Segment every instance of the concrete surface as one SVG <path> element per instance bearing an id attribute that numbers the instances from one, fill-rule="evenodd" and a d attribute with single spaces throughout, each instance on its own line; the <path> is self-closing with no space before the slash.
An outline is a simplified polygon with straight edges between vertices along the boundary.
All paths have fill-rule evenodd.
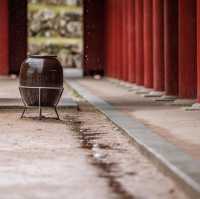
<path id="1" fill-rule="evenodd" d="M 32 110 L 28 111 L 27 118 L 19 119 L 20 114 L 19 110 L 11 109 L 0 109 L 0 198 L 5 199 L 61 199 L 65 198 L 76 199 L 142 199 L 184 199 L 188 198 L 180 188 L 169 178 L 164 175 L 144 156 L 139 151 L 122 132 L 103 115 L 95 110 L 82 99 L 77 96 L 72 96 L 80 105 L 80 111 L 73 109 L 60 109 L 61 121 L 51 119 L 53 112 L 44 110 L 46 117 L 41 120 L 36 119 L 37 114 Z M 5 82 L 4 93 L 10 99 L 12 96 L 8 86 Z M 13 97 L 18 98 L 17 93 L 13 86 Z"/>
<path id="2" fill-rule="evenodd" d="M 11 77 L 0 77 L 0 109 L 10 108 L 11 109 L 15 109 L 17 108 L 22 109 L 23 107 L 23 103 L 22 103 L 18 87 L 19 85 L 18 79 L 16 78 L 12 79 Z M 76 102 L 72 100 L 72 98 L 68 95 L 66 87 L 63 88 L 65 89 L 64 91 L 60 101 L 58 105 L 59 108 L 77 107 L 77 103 Z"/>
<path id="3" fill-rule="evenodd" d="M 5 199 L 61 199 L 65 198 L 76 199 L 138 199 L 142 198 L 147 199 L 186 199 L 187 197 L 177 186 L 174 182 L 164 175 L 141 154 L 117 128 L 102 115 L 87 105 L 81 105 L 81 113 L 73 109 L 66 110 L 61 113 L 62 121 L 47 119 L 40 121 L 34 118 L 19 119 L 18 113 L 13 110 L 7 111 L 0 110 L 0 123 L 1 127 L 0 140 L 0 198 Z M 33 113 L 29 113 L 29 117 L 33 117 Z"/>
<path id="4" fill-rule="evenodd" d="M 182 187 L 192 194 L 194 198 L 198 198 L 200 195 L 200 170 L 199 151 L 196 149 L 183 147 L 179 143 L 182 138 L 191 143 L 191 145 L 199 147 L 197 137 L 194 138 L 189 135 L 185 137 L 180 134 L 174 133 L 177 137 L 177 142 L 169 142 L 168 136 L 172 132 L 166 131 L 151 124 L 152 123 L 163 126 L 169 125 L 171 120 L 167 117 L 173 117 L 174 127 L 178 124 L 179 121 L 182 121 L 184 115 L 190 122 L 195 118 L 190 118 L 187 113 L 183 114 L 183 110 L 179 108 L 170 106 L 166 104 L 156 102 L 152 100 L 151 101 L 140 97 L 140 96 L 133 94 L 128 91 L 105 80 L 101 81 L 97 81 L 90 79 L 85 79 L 74 82 L 70 82 L 70 85 L 75 89 L 91 103 L 109 117 L 114 122 L 123 129 L 144 149 L 151 155 L 154 155 L 150 158 L 158 159 L 168 170 L 168 174 L 170 170 L 174 177 L 178 182 L 179 180 Z M 146 125 L 144 126 L 135 119 L 135 115 Z M 184 130 L 189 128 L 192 126 L 183 125 L 182 129 Z M 97 96 L 99 96 L 115 106 L 112 106 Z M 142 111 L 142 115 L 138 117 L 139 112 Z M 146 118 L 150 121 L 147 124 Z M 169 111 L 173 112 L 170 116 Z M 157 111 L 157 115 L 153 112 Z M 117 111 L 118 108 L 121 111 Z M 167 112 L 167 115 L 163 114 Z"/>
<path id="5" fill-rule="evenodd" d="M 0 140 L 0 198 L 5 199 L 52 199 L 75 198 L 95 198 L 97 194 L 101 198 L 112 198 L 112 193 L 110 194 L 105 181 L 97 178 L 96 170 L 89 164 L 84 152 L 80 149 L 79 144 L 75 137 L 73 136 L 73 132 L 67 127 L 65 122 L 59 122 L 52 120 L 41 121 L 30 119 L 18 119 L 18 114 L 15 112 L 4 112 L 0 111 L 0 123 L 1 127 Z"/>
<path id="6" fill-rule="evenodd" d="M 151 127 L 159 135 L 163 137 L 170 142 L 174 144 L 179 148 L 183 150 L 194 158 L 200 160 L 200 112 L 196 111 L 193 112 L 187 111 L 179 106 L 171 105 L 167 102 L 154 102 L 158 98 L 153 98 L 149 99 L 128 90 L 116 84 L 113 84 L 108 81 L 98 81 L 91 79 L 79 80 L 79 83 L 94 94 L 104 99 L 113 105 L 117 108 L 126 113 L 132 117 L 140 120 L 146 124 L 144 125 Z"/>
<path id="7" fill-rule="evenodd" d="M 83 77 L 83 69 L 81 68 L 68 68 L 63 70 L 64 76 L 66 78 L 79 78 Z"/>

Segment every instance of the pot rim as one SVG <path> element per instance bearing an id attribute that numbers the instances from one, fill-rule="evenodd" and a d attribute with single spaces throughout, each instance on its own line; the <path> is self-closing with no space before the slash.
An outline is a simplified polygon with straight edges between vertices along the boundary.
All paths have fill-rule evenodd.
<path id="1" fill-rule="evenodd" d="M 37 55 L 28 55 L 29 58 L 57 58 L 57 56 L 55 55 L 39 55 L 35 54 Z"/>

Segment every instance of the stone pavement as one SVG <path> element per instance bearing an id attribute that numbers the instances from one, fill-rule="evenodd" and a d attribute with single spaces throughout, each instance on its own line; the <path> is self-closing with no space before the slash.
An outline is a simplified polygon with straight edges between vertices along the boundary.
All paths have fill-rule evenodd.
<path id="1" fill-rule="evenodd" d="M 23 108 L 23 104 L 21 100 L 20 93 L 18 87 L 19 85 L 18 78 L 12 78 L 7 76 L 3 76 L 1 77 L 0 78 L 0 109 L 5 108 L 12 108 L 10 109 L 17 108 L 21 109 Z M 64 91 L 60 102 L 58 105 L 58 106 L 63 108 L 68 107 L 77 107 L 77 103 L 74 102 L 71 98 L 66 91 L 66 88 L 64 87 L 65 90 Z"/>
<path id="2" fill-rule="evenodd" d="M 15 109 L 0 109 L 0 198 L 5 199 L 61 199 L 65 198 L 76 199 L 142 199 L 186 199 L 188 198 L 180 188 L 168 177 L 161 172 L 143 155 L 139 151 L 130 141 L 116 125 L 112 124 L 104 115 L 98 112 L 83 100 L 77 96 L 72 96 L 80 104 L 80 112 L 76 108 L 64 109 L 60 109 L 61 120 L 56 120 L 51 118 L 53 113 L 48 110 L 44 110 L 46 118 L 39 120 L 35 118 L 36 114 L 33 110 L 28 112 L 25 119 L 19 119 L 19 111 Z M 19 97 L 17 89 L 17 80 L 7 80 L 0 80 L 0 90 L 1 96 L 10 99 Z"/>
<path id="3" fill-rule="evenodd" d="M 142 149 L 149 156 L 154 160 L 160 160 L 156 163 L 161 163 L 162 169 L 164 168 L 166 172 L 180 182 L 182 186 L 190 192 L 195 194 L 192 198 L 199 198 L 200 190 L 200 128 L 200 112 L 189 112 L 179 106 L 178 107 L 173 105 L 168 102 L 159 102 L 154 99 L 145 98 L 142 96 L 137 94 L 132 90 L 118 83 L 114 83 L 106 80 L 83 79 L 76 81 L 69 81 L 70 85 L 85 98 L 121 128 L 127 132 Z"/>
<path id="4" fill-rule="evenodd" d="M 153 129 L 159 135 L 183 150 L 194 158 L 200 160 L 200 111 L 185 111 L 182 107 L 170 105 L 166 102 L 155 102 L 153 99 L 145 98 L 141 95 L 136 94 L 123 86 L 117 85 L 105 80 L 101 81 L 97 81 L 92 79 L 83 79 L 78 82 L 94 94 L 104 99 L 113 105 L 117 108 L 126 113 L 130 116 L 138 119 L 143 122 L 147 126 Z"/>

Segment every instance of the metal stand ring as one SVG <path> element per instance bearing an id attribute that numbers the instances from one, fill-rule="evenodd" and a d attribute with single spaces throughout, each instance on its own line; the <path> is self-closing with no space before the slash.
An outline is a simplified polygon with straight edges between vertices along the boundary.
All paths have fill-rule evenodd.
<path id="1" fill-rule="evenodd" d="M 22 114 L 21 113 L 21 118 L 23 118 L 25 113 L 28 108 L 29 107 L 33 107 L 35 106 L 31 106 L 27 105 L 27 104 L 24 98 L 23 97 L 22 92 L 22 88 L 31 89 L 38 89 L 39 101 L 38 101 L 39 117 L 40 121 L 42 118 L 42 113 L 41 98 L 41 94 L 43 89 L 50 90 L 59 90 L 61 91 L 57 101 L 54 106 L 49 106 L 52 107 L 53 107 L 57 117 L 56 119 L 60 120 L 59 114 L 58 113 L 57 106 L 59 102 L 63 92 L 64 88 L 62 87 L 33 87 L 23 86 L 19 86 L 20 96 L 21 94 L 22 103 L 24 104 L 24 108 Z"/>

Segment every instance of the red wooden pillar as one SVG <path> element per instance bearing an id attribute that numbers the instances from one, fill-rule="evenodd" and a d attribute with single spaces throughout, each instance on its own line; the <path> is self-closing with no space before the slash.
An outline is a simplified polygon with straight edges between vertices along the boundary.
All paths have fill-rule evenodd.
<path id="1" fill-rule="evenodd" d="M 20 69 L 20 66 L 22 62 L 26 57 L 27 53 L 27 0 L 20 1 L 18 0 L 10 0 L 9 3 L 9 26 L 10 24 L 9 30 L 10 28 L 9 35 L 9 41 L 10 45 L 9 47 L 10 53 L 9 58 L 10 56 L 10 72 L 13 73 L 18 74 Z"/>
<path id="2" fill-rule="evenodd" d="M 9 19 L 8 0 L 1 0 L 0 3 L 0 75 L 4 75 L 8 74 L 9 68 L 9 21 L 8 23 Z"/>
<path id="3" fill-rule="evenodd" d="M 113 43 L 114 57 L 114 61 L 113 59 L 114 63 L 114 77 L 117 78 L 117 40 L 116 36 L 117 38 L 116 31 L 117 33 L 116 27 L 117 29 L 116 22 L 116 11 L 117 9 L 116 2 L 117 4 L 116 0 L 113 0 Z"/>
<path id="4" fill-rule="evenodd" d="M 109 56 L 109 47 L 108 49 L 109 44 L 108 46 L 109 38 L 108 40 L 109 34 L 109 23 L 108 6 L 109 8 L 108 3 L 108 1 L 106 1 L 105 4 L 105 74 L 106 76 L 110 76 L 110 75 L 109 58 L 108 60 Z M 88 58 L 86 57 L 87 55 L 86 56 L 84 51 L 84 62 L 86 65 L 86 62 Z M 84 45 L 85 51 L 88 47 L 88 45 L 86 44 Z M 84 12 L 88 12 L 86 9 Z M 85 29 L 86 28 L 85 26 L 87 25 L 84 25 Z M 85 32 L 84 34 L 86 34 Z M 87 66 L 83 66 L 85 67 Z M 85 14 L 86 16 L 86 13 Z"/>
<path id="5" fill-rule="evenodd" d="M 164 56 L 165 80 L 165 89 L 166 95 L 174 95 L 174 96 L 178 95 L 178 0 L 164 0 Z"/>
<path id="6" fill-rule="evenodd" d="M 144 38 L 144 83 L 145 87 L 150 88 L 154 87 L 153 86 L 153 44 L 152 25 L 152 0 L 144 0 Z"/>
<path id="7" fill-rule="evenodd" d="M 123 67 L 123 71 L 122 69 L 123 73 L 122 75 L 123 77 L 121 78 L 125 81 L 127 81 L 128 77 L 128 72 L 127 68 L 128 70 L 127 57 L 127 8 L 126 3 L 127 5 L 127 0 L 123 0 L 125 1 L 122 1 L 122 32 L 123 30 L 122 35 L 122 53 Z"/>
<path id="8" fill-rule="evenodd" d="M 121 52 L 120 45 L 120 26 L 121 26 L 119 17 L 120 9 L 120 4 L 119 0 L 117 0 L 115 1 L 116 5 L 115 15 L 116 21 L 116 28 L 115 26 L 116 33 L 115 31 L 116 37 L 116 78 L 119 79 L 120 79 L 120 58 L 121 54 L 120 50 Z"/>
<path id="9" fill-rule="evenodd" d="M 163 35 L 164 37 L 163 24 L 163 0 L 153 0 L 153 65 L 154 67 L 153 72 L 154 70 L 153 86 L 156 91 L 163 91 L 164 89 L 164 42 Z"/>
<path id="10" fill-rule="evenodd" d="M 120 57 L 120 74 L 119 79 L 123 80 L 123 62 L 124 64 L 123 57 L 123 8 L 122 10 L 123 1 L 120 0 L 119 3 L 119 24 L 120 22 L 119 31 L 119 41 Z"/>
<path id="11" fill-rule="evenodd" d="M 113 72 L 112 77 L 115 77 L 116 71 L 116 64 L 115 66 L 116 62 L 115 57 L 116 57 L 115 54 L 115 49 L 116 51 L 115 46 L 115 12 L 114 14 L 115 9 L 114 4 L 115 4 L 114 0 L 112 0 L 112 6 L 111 4 L 112 8 L 111 14 L 112 26 L 112 74 Z"/>
<path id="12" fill-rule="evenodd" d="M 116 71 L 116 62 L 115 49 L 116 51 L 115 46 L 115 12 L 114 14 L 115 8 L 115 0 L 110 0 L 111 2 L 110 12 L 111 24 L 111 28 L 110 26 L 111 30 L 111 46 L 112 62 L 111 60 L 112 64 L 111 66 L 112 68 L 112 72 L 111 76 L 114 77 L 115 77 Z"/>
<path id="13" fill-rule="evenodd" d="M 134 1 L 136 0 L 128 0 L 128 6 L 127 10 L 128 16 L 127 22 L 128 28 L 128 42 L 127 40 L 128 48 L 128 81 L 134 83 L 135 83 L 135 5 Z"/>
<path id="14" fill-rule="evenodd" d="M 113 46 L 114 42 L 113 41 L 114 37 L 113 39 L 113 31 L 114 33 L 113 28 L 113 0 L 108 0 L 109 4 L 108 2 L 108 15 L 109 25 L 108 29 L 110 30 L 109 33 L 109 39 L 108 46 L 109 44 L 110 55 L 108 59 L 110 59 L 109 63 L 110 71 L 110 77 L 114 77 L 114 57 L 113 48 L 114 50 Z"/>
<path id="15" fill-rule="evenodd" d="M 136 83 L 139 85 L 143 85 L 144 83 L 144 59 L 143 42 L 143 0 L 135 0 L 135 31 L 136 49 L 136 58 L 135 56 L 136 62 Z"/>
<path id="16" fill-rule="evenodd" d="M 84 59 L 83 63 L 84 67 L 84 72 L 86 75 L 90 75 L 98 73 L 99 74 L 103 74 L 104 72 L 104 64 L 105 48 L 104 44 L 105 44 L 104 32 L 105 28 L 104 18 L 105 12 L 104 14 L 105 7 L 104 0 L 98 1 L 100 0 L 84 0 Z"/>
<path id="17" fill-rule="evenodd" d="M 195 98 L 196 96 L 197 79 L 196 68 L 196 42 L 197 44 L 196 35 L 196 0 L 179 0 L 179 97 L 184 98 Z"/>
<path id="18" fill-rule="evenodd" d="M 200 102 L 200 1 L 197 1 L 197 100 L 199 104 Z"/>
<path id="19" fill-rule="evenodd" d="M 125 24 L 125 41 L 124 39 L 125 43 L 125 70 L 126 68 L 125 73 L 125 81 L 128 81 L 129 75 L 129 62 L 128 49 L 129 51 L 128 46 L 128 34 L 129 30 L 128 23 L 128 18 L 129 12 L 128 14 L 129 8 L 129 3 L 128 5 L 129 0 L 125 0 L 124 3 L 125 3 L 124 7 L 125 21 L 124 20 Z"/>
<path id="20" fill-rule="evenodd" d="M 121 22 L 122 26 L 121 33 L 121 72 L 122 72 L 121 76 L 121 80 L 124 80 L 124 61 L 125 63 L 124 58 L 124 6 L 123 8 L 124 4 L 124 1 L 121 1 Z"/>

